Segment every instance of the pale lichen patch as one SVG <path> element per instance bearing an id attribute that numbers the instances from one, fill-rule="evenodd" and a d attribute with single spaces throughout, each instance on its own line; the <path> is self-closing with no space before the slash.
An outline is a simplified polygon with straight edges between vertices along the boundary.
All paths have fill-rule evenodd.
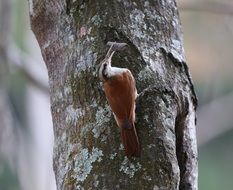
<path id="1" fill-rule="evenodd" d="M 61 91 L 60 90 L 56 90 L 54 94 L 51 98 L 51 103 L 54 104 L 57 102 L 63 101 L 63 96 Z"/>
<path id="2" fill-rule="evenodd" d="M 155 72 L 159 74 L 159 76 L 164 76 L 166 75 L 166 71 L 165 66 L 163 63 L 163 58 L 164 60 L 162 53 L 160 52 L 156 52 L 156 61 L 152 60 L 148 63 L 150 63 L 150 68 Z"/>
<path id="3" fill-rule="evenodd" d="M 93 66 L 96 61 L 97 56 L 90 50 L 83 51 L 80 55 L 80 49 L 83 49 L 79 46 L 81 45 L 77 45 L 77 55 L 79 58 L 77 61 L 76 68 L 75 66 L 74 76 L 77 77 L 82 77 L 81 75 L 89 68 L 93 67 Z"/>
<path id="4" fill-rule="evenodd" d="M 148 115 L 144 115 L 144 119 L 148 124 L 149 122 L 149 116 Z"/>
<path id="5" fill-rule="evenodd" d="M 131 162 L 130 161 L 125 155 L 123 162 L 122 160 L 121 166 L 119 170 L 119 171 L 124 173 L 128 175 L 129 175 L 130 178 L 132 178 L 136 172 L 140 170 L 142 166 L 141 165 L 138 161 L 137 164 L 135 164 Z"/>
<path id="6" fill-rule="evenodd" d="M 75 39 L 75 36 L 69 32 L 67 35 L 67 37 L 65 37 L 62 39 L 65 47 L 66 45 L 68 49 L 69 46 L 70 48 Z M 68 54 L 67 56 L 69 56 Z"/>
<path id="7" fill-rule="evenodd" d="M 81 185 L 77 185 L 76 188 L 78 190 L 84 190 L 84 189 Z"/>
<path id="8" fill-rule="evenodd" d="M 55 104 L 59 103 L 57 104 L 65 103 L 69 102 L 70 99 L 71 101 L 72 95 L 71 97 L 72 90 L 70 85 L 66 84 L 64 84 L 64 86 L 61 90 L 61 88 L 56 89 L 53 96 L 51 96 L 51 103 L 52 105 Z"/>
<path id="9" fill-rule="evenodd" d="M 144 69 L 139 72 L 138 77 L 139 80 L 142 81 L 146 79 L 151 78 L 152 74 L 152 71 L 149 66 L 146 66 Z"/>
<path id="10" fill-rule="evenodd" d="M 117 153 L 114 153 L 110 154 L 110 159 L 112 160 L 116 157 Z"/>
<path id="11" fill-rule="evenodd" d="M 146 0 L 144 3 L 145 8 L 146 7 L 149 7 L 149 1 Z"/>
<path id="12" fill-rule="evenodd" d="M 143 27 L 142 23 L 144 23 L 145 14 L 140 10 L 138 9 L 134 9 L 130 15 L 129 15 L 131 22 L 130 28 L 132 29 L 133 34 L 135 37 L 144 39 L 146 37 L 145 34 L 144 32 L 143 34 L 143 30 L 141 30 Z"/>
<path id="13" fill-rule="evenodd" d="M 122 143 L 121 143 L 119 147 L 119 150 L 124 150 L 124 147 Z"/>
<path id="14" fill-rule="evenodd" d="M 110 132 L 110 129 L 108 125 L 105 124 L 108 124 L 110 122 L 111 118 L 111 109 L 109 105 L 104 106 L 106 107 L 98 107 L 98 109 L 95 116 L 95 122 L 90 123 L 82 128 L 82 132 L 81 130 L 82 135 L 84 135 L 90 131 L 93 133 L 94 138 L 98 139 L 101 135 L 101 141 L 104 142 L 106 141 L 107 137 L 107 136 Z"/>
<path id="15" fill-rule="evenodd" d="M 178 60 L 180 61 L 178 62 L 182 62 L 185 61 L 184 52 L 183 45 L 181 40 L 173 39 L 172 38 L 171 49 L 172 50 L 170 50 L 173 56 Z"/>
<path id="16" fill-rule="evenodd" d="M 73 105 L 69 105 L 66 109 L 66 117 L 65 119 L 66 123 L 71 124 L 72 124 L 76 125 L 80 117 L 82 117 L 84 115 L 83 111 L 85 111 L 80 108 L 76 109 L 74 109 Z"/>
<path id="17" fill-rule="evenodd" d="M 72 92 L 72 89 L 70 85 L 66 85 L 64 88 L 64 97 L 67 98 L 69 97 Z"/>
<path id="18" fill-rule="evenodd" d="M 99 14 L 94 15 L 91 19 L 91 23 L 92 22 L 94 26 L 98 26 L 102 21 L 102 19 L 101 19 Z"/>
<path id="19" fill-rule="evenodd" d="M 96 113 L 96 119 L 95 117 L 96 123 L 98 126 L 102 126 L 104 124 L 109 122 L 111 118 L 111 109 L 109 105 L 108 104 L 105 108 L 101 107 L 99 107 Z"/>
<path id="20" fill-rule="evenodd" d="M 75 156 L 74 160 L 74 172 L 73 176 L 76 180 L 78 182 L 83 182 L 87 177 L 90 173 L 93 167 L 93 165 L 95 162 L 99 162 L 102 160 L 103 152 L 97 148 L 95 148 L 93 147 L 91 152 L 89 152 L 87 148 L 85 148 L 81 149 L 79 153 Z"/>

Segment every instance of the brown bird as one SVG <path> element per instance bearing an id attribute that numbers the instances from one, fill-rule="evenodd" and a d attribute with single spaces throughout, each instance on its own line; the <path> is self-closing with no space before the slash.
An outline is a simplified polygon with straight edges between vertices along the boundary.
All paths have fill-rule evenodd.
<path id="1" fill-rule="evenodd" d="M 104 91 L 108 102 L 113 112 L 115 120 L 121 131 L 121 136 L 124 147 L 125 153 L 128 156 L 140 156 L 140 152 L 139 143 L 136 131 L 135 124 L 135 101 L 137 97 L 137 91 L 134 77 L 133 76 L 129 69 L 125 68 L 111 67 L 111 60 L 116 50 L 122 50 L 128 44 L 122 43 L 111 43 L 110 42 L 111 46 L 104 59 L 99 66 L 99 77 L 103 80 L 104 84 Z"/>

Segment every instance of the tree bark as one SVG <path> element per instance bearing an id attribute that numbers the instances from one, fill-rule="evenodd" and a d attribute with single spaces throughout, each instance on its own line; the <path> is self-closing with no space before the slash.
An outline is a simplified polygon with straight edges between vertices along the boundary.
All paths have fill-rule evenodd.
<path id="1" fill-rule="evenodd" d="M 197 153 L 195 123 L 195 112 L 197 101 L 185 59 L 181 31 L 181 27 L 176 2 L 172 0 L 168 1 L 137 0 L 133 1 L 127 0 L 91 1 L 85 0 L 79 1 L 65 0 L 29 0 L 31 25 L 40 46 L 43 57 L 48 69 L 51 98 L 51 107 L 53 120 L 55 140 L 54 151 L 54 168 L 58 189 L 151 189 L 155 190 L 190 189 L 197 189 Z M 110 109 L 103 92 L 101 83 L 95 70 L 95 64 L 99 62 L 106 53 L 106 45 L 108 41 L 126 42 L 129 46 L 125 52 L 114 54 L 112 65 L 119 67 L 128 67 L 135 77 L 139 96 L 137 101 L 136 118 L 136 126 L 142 151 L 140 158 L 127 158 L 124 154 L 119 132 Z"/>

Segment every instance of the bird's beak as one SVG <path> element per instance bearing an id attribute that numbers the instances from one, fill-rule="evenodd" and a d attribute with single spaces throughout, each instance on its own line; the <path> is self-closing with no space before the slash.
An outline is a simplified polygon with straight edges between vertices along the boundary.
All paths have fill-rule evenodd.
<path id="1" fill-rule="evenodd" d="M 108 63 L 106 64 L 110 64 L 111 62 L 111 60 L 115 52 L 114 50 L 109 57 L 108 59 Z"/>
<path id="2" fill-rule="evenodd" d="M 113 51 L 122 51 L 126 49 L 127 47 L 127 43 L 123 43 L 113 42 L 108 42 L 107 45 L 111 47 L 109 48 Z"/>
<path id="3" fill-rule="evenodd" d="M 113 56 L 116 51 L 121 51 L 126 50 L 124 49 L 128 46 L 127 45 L 126 43 L 108 42 L 107 45 L 111 46 L 110 47 L 104 59 L 99 63 L 95 65 L 96 70 L 98 70 L 103 63 L 110 64 L 111 64 L 111 60 Z"/>

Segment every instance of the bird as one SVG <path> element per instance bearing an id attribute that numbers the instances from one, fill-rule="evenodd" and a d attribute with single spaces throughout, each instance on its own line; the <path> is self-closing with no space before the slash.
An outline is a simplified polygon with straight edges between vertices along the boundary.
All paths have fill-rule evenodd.
<path id="1" fill-rule="evenodd" d="M 140 157 L 140 149 L 139 142 L 135 126 L 135 117 L 136 99 L 138 95 L 137 93 L 136 84 L 135 80 L 130 70 L 126 68 L 112 67 L 111 65 L 112 57 L 116 51 L 124 49 L 127 44 L 126 43 L 122 43 L 110 42 L 111 46 L 108 51 L 104 59 L 99 64 L 99 76 L 103 83 L 103 87 L 107 101 L 110 106 L 117 124 L 120 129 L 122 142 L 124 147 L 125 155 L 129 157 Z"/>

